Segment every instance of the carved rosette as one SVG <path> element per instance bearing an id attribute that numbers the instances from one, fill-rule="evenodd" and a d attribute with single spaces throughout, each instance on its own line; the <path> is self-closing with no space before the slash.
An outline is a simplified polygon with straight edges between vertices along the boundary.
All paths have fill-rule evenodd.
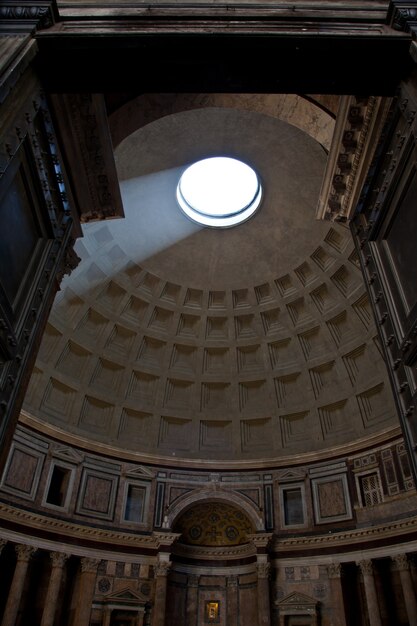
<path id="1" fill-rule="evenodd" d="M 341 578 L 342 574 L 342 567 L 341 563 L 330 563 L 327 567 L 328 578 Z"/>
<path id="2" fill-rule="evenodd" d="M 160 561 L 154 565 L 154 570 L 156 578 L 157 577 L 166 577 L 168 574 L 170 570 L 172 564 L 171 561 Z"/>
<path id="3" fill-rule="evenodd" d="M 15 546 L 15 550 L 17 555 L 17 559 L 18 561 L 29 562 L 30 559 L 36 550 L 37 549 L 32 546 L 20 544 L 19 544 Z"/>
<path id="4" fill-rule="evenodd" d="M 62 568 L 69 557 L 71 555 L 64 553 L 57 552 L 53 552 L 49 554 L 52 562 L 52 567 L 57 568 Z"/>
<path id="5" fill-rule="evenodd" d="M 101 560 L 88 557 L 85 557 L 81 559 L 81 569 L 82 573 L 96 573 Z"/>

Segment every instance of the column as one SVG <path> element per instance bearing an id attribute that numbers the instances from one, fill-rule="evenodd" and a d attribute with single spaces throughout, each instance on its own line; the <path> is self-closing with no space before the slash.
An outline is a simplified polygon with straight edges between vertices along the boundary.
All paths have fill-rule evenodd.
<path id="1" fill-rule="evenodd" d="M 155 579 L 155 598 L 153 611 L 152 626 L 164 626 L 165 622 L 166 601 L 167 587 L 167 578 L 171 564 L 169 560 L 169 555 L 160 553 L 158 562 L 154 565 Z"/>
<path id="2" fill-rule="evenodd" d="M 330 589 L 331 593 L 330 596 L 332 600 L 333 608 L 333 619 L 332 623 L 335 626 L 346 626 L 346 619 L 343 595 L 342 580 L 342 568 L 341 563 L 330 563 L 327 567 Z"/>
<path id="3" fill-rule="evenodd" d="M 186 616 L 186 626 L 196 626 L 197 622 L 198 591 L 199 576 L 195 575 L 189 575 L 187 583 L 187 593 Z"/>
<path id="4" fill-rule="evenodd" d="M 410 625 L 417 624 L 417 602 L 410 570 L 409 562 L 406 554 L 401 554 L 391 558 L 399 572 L 400 578 L 408 619 Z"/>
<path id="5" fill-rule="evenodd" d="M 261 558 L 262 555 L 258 555 L 257 559 L 258 559 L 256 566 L 258 578 L 258 622 L 259 626 L 270 626 L 270 597 L 269 582 L 270 564 Z"/>
<path id="6" fill-rule="evenodd" d="M 19 609 L 26 576 L 30 559 L 35 551 L 33 547 L 19 544 L 15 548 L 17 555 L 17 561 L 7 601 L 2 622 L 2 626 L 15 626 L 15 624 Z"/>
<path id="7" fill-rule="evenodd" d="M 238 576 L 234 575 L 230 575 L 227 579 L 227 626 L 238 626 Z"/>
<path id="8" fill-rule="evenodd" d="M 66 561 L 69 557 L 67 554 L 56 552 L 49 554 L 52 561 L 52 567 L 47 592 L 44 604 L 44 608 L 42 617 L 41 626 L 53 626 L 54 622 L 58 599 L 63 573 L 63 568 Z"/>
<path id="9" fill-rule="evenodd" d="M 79 584 L 79 594 L 77 599 L 77 603 L 74 620 L 74 626 L 89 626 L 91 612 L 95 589 L 96 574 L 100 560 L 85 557 L 81 559 L 81 574 Z"/>
<path id="10" fill-rule="evenodd" d="M 106 607 L 103 612 L 103 622 L 102 626 L 110 626 L 111 620 L 111 615 L 112 611 L 110 608 Z"/>
<path id="11" fill-rule="evenodd" d="M 370 559 L 357 562 L 363 577 L 366 599 L 370 626 L 382 626 L 376 589 L 372 562 Z"/>

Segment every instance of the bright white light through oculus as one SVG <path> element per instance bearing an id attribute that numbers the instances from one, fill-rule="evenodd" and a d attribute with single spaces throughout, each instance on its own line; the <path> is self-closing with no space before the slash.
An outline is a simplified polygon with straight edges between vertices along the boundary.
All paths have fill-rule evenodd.
<path id="1" fill-rule="evenodd" d="M 220 227 L 230 227 L 245 221 L 251 217 L 258 207 L 261 201 L 262 191 L 258 176 L 252 168 L 240 160 L 227 157 L 212 157 L 195 162 L 184 171 L 177 186 L 177 200 L 184 213 L 194 221 L 205 226 Z"/>

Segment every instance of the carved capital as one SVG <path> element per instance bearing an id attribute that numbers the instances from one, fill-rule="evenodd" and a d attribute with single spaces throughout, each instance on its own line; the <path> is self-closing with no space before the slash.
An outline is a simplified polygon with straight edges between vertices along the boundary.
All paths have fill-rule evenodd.
<path id="1" fill-rule="evenodd" d="M 167 577 L 168 574 L 170 570 L 171 565 L 172 565 L 171 561 L 158 561 L 154 566 L 155 577 Z"/>
<path id="2" fill-rule="evenodd" d="M 58 568 L 62 568 L 69 557 L 70 555 L 63 553 L 57 552 L 53 552 L 49 554 L 52 562 L 52 567 Z"/>
<path id="3" fill-rule="evenodd" d="M 271 568 L 270 563 L 266 562 L 261 562 L 256 564 L 258 579 L 265 579 L 269 578 Z"/>
<path id="4" fill-rule="evenodd" d="M 0 539 L 0 555 L 3 549 L 6 545 L 9 542 L 5 539 Z"/>
<path id="5" fill-rule="evenodd" d="M 227 587 L 236 588 L 238 585 L 238 576 L 236 575 L 231 575 L 227 577 Z"/>
<path id="6" fill-rule="evenodd" d="M 357 562 L 357 566 L 358 565 L 363 576 L 373 576 L 373 565 L 372 560 L 369 559 Z"/>
<path id="7" fill-rule="evenodd" d="M 392 557 L 393 564 L 396 570 L 398 571 L 409 570 L 410 564 L 407 556 L 404 552 L 404 554 L 400 554 Z"/>
<path id="8" fill-rule="evenodd" d="M 22 544 L 19 544 L 15 546 L 15 550 L 17 555 L 17 559 L 18 561 L 29 562 L 30 559 L 36 550 L 37 549 L 32 546 L 30 546 Z"/>
<path id="9" fill-rule="evenodd" d="M 341 563 L 330 563 L 327 567 L 328 577 L 331 578 L 341 578 L 342 574 L 342 568 Z"/>
<path id="10" fill-rule="evenodd" d="M 190 587 L 197 588 L 199 584 L 199 576 L 197 575 L 189 575 L 188 578 L 188 587 Z"/>
<path id="11" fill-rule="evenodd" d="M 81 559 L 81 569 L 82 573 L 96 573 L 101 560 L 88 557 L 85 557 Z"/>

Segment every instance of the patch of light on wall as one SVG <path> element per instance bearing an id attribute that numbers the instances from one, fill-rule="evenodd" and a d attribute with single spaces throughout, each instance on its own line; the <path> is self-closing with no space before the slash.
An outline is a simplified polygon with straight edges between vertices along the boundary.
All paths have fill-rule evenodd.
<path id="1" fill-rule="evenodd" d="M 250 218 L 258 208 L 262 197 L 262 190 L 259 179 L 255 171 L 247 164 L 239 160 L 228 157 L 212 157 L 195 162 L 184 171 L 177 186 L 177 200 L 182 210 L 189 218 L 198 223 L 207 226 L 222 228 L 234 226 L 243 222 Z"/>

